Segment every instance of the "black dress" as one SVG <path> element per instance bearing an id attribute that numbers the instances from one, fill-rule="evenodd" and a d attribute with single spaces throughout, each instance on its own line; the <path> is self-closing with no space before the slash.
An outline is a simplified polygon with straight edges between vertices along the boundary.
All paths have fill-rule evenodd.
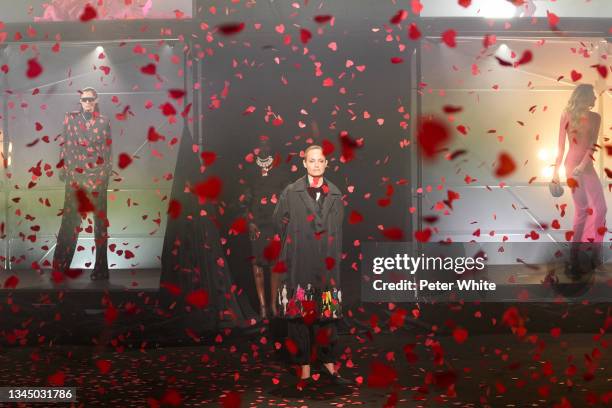
<path id="1" fill-rule="evenodd" d="M 254 160 L 247 169 L 247 188 L 243 205 L 247 221 L 256 225 L 261 234 L 256 239 L 250 240 L 254 264 L 260 266 L 269 266 L 272 262 L 270 243 L 274 239 L 275 231 L 273 220 L 273 213 L 282 191 L 286 184 L 288 173 L 279 156 L 260 158 Z"/>
<path id="2" fill-rule="evenodd" d="M 307 322 L 338 319 L 342 317 L 342 293 L 340 283 L 340 265 L 342 249 L 342 228 L 344 209 L 341 193 L 338 188 L 326 178 L 318 191 L 308 186 L 308 177 L 304 176 L 284 189 L 274 212 L 275 225 L 281 236 L 282 249 L 276 268 L 286 270 L 277 298 L 280 314 L 286 318 L 302 318 Z"/>
<path id="3" fill-rule="evenodd" d="M 170 200 L 177 200 L 181 205 L 181 214 L 176 218 L 168 218 L 164 239 L 161 261 L 162 265 L 162 273 L 160 281 L 163 312 L 184 321 L 191 328 L 212 331 L 228 327 L 248 327 L 255 314 L 244 297 L 239 295 L 241 290 L 234 285 L 220 240 L 218 227 L 210 216 L 200 216 L 202 207 L 197 196 L 189 190 L 203 178 L 200 174 L 198 157 L 192 152 L 193 138 L 185 126 L 180 144 Z M 189 302 L 189 295 L 203 290 L 208 296 L 208 303 L 204 308 L 190 307 Z M 166 289 L 171 285 L 180 289 L 180 294 L 174 294 Z M 214 210 L 208 208 L 208 213 L 213 214 Z M 191 310 L 186 313 L 187 306 Z"/>

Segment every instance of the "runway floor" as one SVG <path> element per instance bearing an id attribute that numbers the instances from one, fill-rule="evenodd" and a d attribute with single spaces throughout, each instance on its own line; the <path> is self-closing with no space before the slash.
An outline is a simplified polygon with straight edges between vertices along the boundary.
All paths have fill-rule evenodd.
<path id="1" fill-rule="evenodd" d="M 359 406 L 374 407 L 393 406 L 416 407 L 444 406 L 471 407 L 569 407 L 604 406 L 612 403 L 609 338 L 592 333 L 552 335 L 548 333 L 519 337 L 508 330 L 505 334 L 470 336 L 461 344 L 453 337 L 411 332 L 340 336 L 344 349 L 341 372 L 343 376 L 355 380 L 355 384 L 347 387 L 332 386 L 321 377 L 301 393 L 294 385 L 294 378 L 287 366 L 275 358 L 274 344 L 266 341 L 266 333 L 247 339 L 221 338 L 214 345 L 172 348 L 146 349 L 131 348 L 99 349 L 78 346 L 30 347 L 1 350 L 0 355 L 0 375 L 4 386 L 47 386 L 51 384 L 77 387 L 79 406 L 92 407 L 222 406 L 229 407 L 338 407 Z"/>

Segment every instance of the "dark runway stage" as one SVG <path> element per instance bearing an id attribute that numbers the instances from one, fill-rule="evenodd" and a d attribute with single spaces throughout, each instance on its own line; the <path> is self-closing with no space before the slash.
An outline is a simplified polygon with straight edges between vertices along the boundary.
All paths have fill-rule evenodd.
<path id="1" fill-rule="evenodd" d="M 454 336 L 436 334 L 422 328 L 403 329 L 394 333 L 369 331 L 343 335 L 342 375 L 357 381 L 353 386 L 339 388 L 327 384 L 322 376 L 303 392 L 296 391 L 294 376 L 274 353 L 275 347 L 266 331 L 248 336 L 222 336 L 209 344 L 175 347 L 123 346 L 121 339 L 113 339 L 116 349 L 85 346 L 32 346 L 3 349 L 0 355 L 1 376 L 15 384 L 36 386 L 69 384 L 78 387 L 78 399 L 87 407 L 223 406 L 224 397 L 229 406 L 239 400 L 243 407 L 283 406 L 288 407 L 367 406 L 380 407 L 397 399 L 397 406 L 415 407 L 419 406 L 564 407 L 602 406 L 612 403 L 609 340 L 596 329 L 586 333 L 527 333 L 521 338 L 506 327 L 497 327 L 496 334 L 470 334 L 461 345 Z M 491 313 L 483 306 L 480 316 L 463 321 L 494 328 L 493 319 L 502 320 L 500 313 Z M 575 314 L 599 315 L 602 329 L 606 310 L 593 307 L 577 310 Z M 455 318 L 461 306 L 452 311 L 445 307 L 449 319 Z M 472 313 L 477 308 L 467 307 Z M 578 318 L 570 312 L 569 318 Z M 425 307 L 422 314 L 429 315 Z"/>
<path id="2" fill-rule="evenodd" d="M 112 271 L 110 285 L 89 282 L 87 270 L 79 278 L 62 283 L 61 291 L 50 283 L 48 276 L 38 276 L 36 272 L 19 272 L 21 291 L 2 290 L 2 335 L 4 346 L 0 354 L 0 377 L 11 380 L 4 385 L 37 386 L 61 385 L 78 387 L 78 406 L 92 407 L 225 406 L 345 407 L 354 405 L 379 407 L 393 405 L 410 407 L 427 406 L 524 406 L 559 407 L 603 406 L 612 403 L 609 332 L 612 327 L 609 303 L 563 300 L 553 303 L 479 303 L 363 304 L 352 307 L 341 329 L 341 374 L 356 381 L 349 387 L 332 386 L 316 366 L 312 384 L 302 391 L 296 389 L 295 374 L 282 351 L 284 329 L 280 321 L 236 329 L 218 327 L 215 331 L 199 330 L 198 316 L 186 314 L 184 320 L 159 316 L 155 310 L 159 273 L 155 271 Z M 539 273 L 518 268 L 505 271 L 517 279 L 514 290 L 541 288 L 545 267 Z M 595 287 L 602 291 L 610 288 L 610 266 L 598 272 Z M 108 320 L 111 307 L 117 314 Z"/>

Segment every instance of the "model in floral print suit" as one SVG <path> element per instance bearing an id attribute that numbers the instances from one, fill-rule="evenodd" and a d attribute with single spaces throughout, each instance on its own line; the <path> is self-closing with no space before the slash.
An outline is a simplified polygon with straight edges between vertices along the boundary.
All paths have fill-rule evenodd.
<path id="1" fill-rule="evenodd" d="M 107 280 L 109 276 L 107 256 L 108 237 L 107 230 L 109 224 L 107 216 L 107 189 L 112 170 L 111 153 L 112 138 L 109 119 L 100 113 L 98 106 L 98 95 L 96 90 L 88 87 L 81 91 L 81 110 L 66 113 L 60 144 L 61 148 L 59 168 L 60 172 L 60 180 L 65 182 L 65 199 L 61 225 L 58 235 L 53 262 L 54 269 L 61 272 L 68 270 L 73 259 L 82 220 L 89 214 L 93 214 L 96 252 L 95 266 L 91 275 L 92 280 Z"/>

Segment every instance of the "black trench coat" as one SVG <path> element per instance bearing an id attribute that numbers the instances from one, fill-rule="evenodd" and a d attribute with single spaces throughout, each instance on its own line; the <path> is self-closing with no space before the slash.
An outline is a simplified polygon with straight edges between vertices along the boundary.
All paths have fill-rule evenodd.
<path id="1" fill-rule="evenodd" d="M 324 178 L 324 183 L 328 188 L 328 192 L 324 195 L 322 205 L 318 205 L 308 191 L 308 177 L 304 176 L 286 187 L 281 194 L 273 215 L 274 224 L 281 237 L 281 248 L 280 261 L 284 262 L 286 267 L 283 282 L 288 288 L 288 297 L 293 297 L 298 286 L 305 289 L 310 283 L 315 291 L 314 300 L 320 305 L 322 291 L 340 290 L 340 265 L 342 249 L 342 228 L 344 212 L 342 197 L 340 190 L 328 180 Z"/>

